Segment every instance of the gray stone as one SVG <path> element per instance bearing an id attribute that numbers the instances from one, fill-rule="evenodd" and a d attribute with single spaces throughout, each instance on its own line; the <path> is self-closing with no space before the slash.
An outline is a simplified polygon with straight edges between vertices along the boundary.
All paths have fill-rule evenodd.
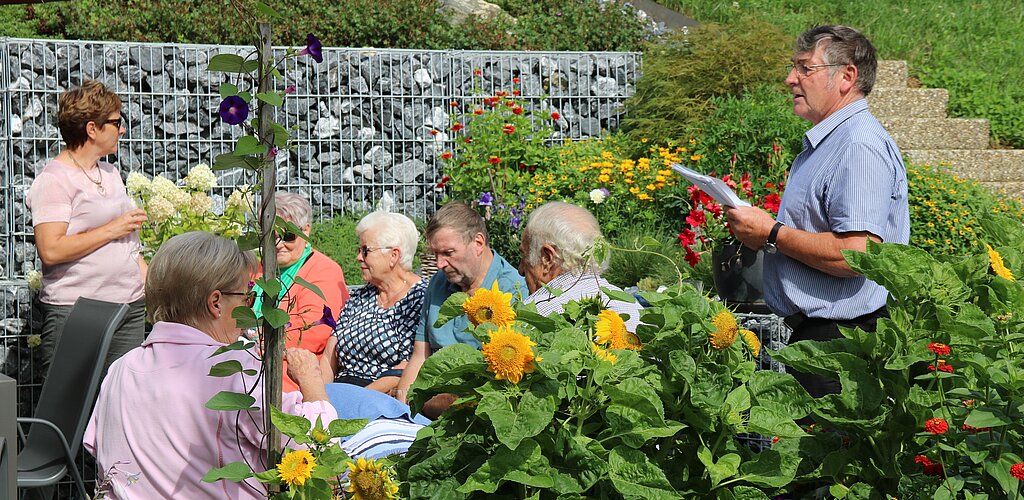
<path id="1" fill-rule="evenodd" d="M 392 166 L 393 157 L 391 153 L 386 150 L 383 146 L 373 146 L 366 154 L 364 157 L 364 161 L 377 168 L 384 168 Z"/>
<path id="2" fill-rule="evenodd" d="M 619 95 L 619 86 L 614 78 L 604 77 L 597 77 L 590 89 L 594 96 L 614 96 Z"/>
<path id="3" fill-rule="evenodd" d="M 185 66 L 180 60 L 172 60 L 165 64 L 165 69 L 170 76 L 174 85 L 180 88 L 184 86 L 188 76 L 186 70 Z"/>
<path id="4" fill-rule="evenodd" d="M 349 85 L 352 92 L 358 94 L 369 94 L 370 88 L 365 78 L 359 76 L 349 81 Z"/>
<path id="5" fill-rule="evenodd" d="M 143 46 L 139 47 L 134 47 L 129 50 L 129 55 L 136 63 L 138 68 L 142 70 L 145 74 L 154 74 L 162 72 L 164 67 L 165 62 L 162 49 L 155 46 Z"/>
<path id="6" fill-rule="evenodd" d="M 315 136 L 320 139 L 332 137 L 336 135 L 340 132 L 340 121 L 336 118 L 328 116 L 321 118 L 317 121 L 316 127 Z"/>
<path id="7" fill-rule="evenodd" d="M 29 49 L 22 52 L 20 58 L 22 67 L 31 69 L 40 73 L 44 70 L 51 73 L 56 67 L 57 58 L 54 50 L 45 45 L 39 44 L 33 44 Z"/>
<path id="8" fill-rule="evenodd" d="M 144 74 L 143 70 L 136 66 L 124 66 L 118 69 L 121 80 L 135 87 L 139 86 L 144 78 Z"/>
<path id="9" fill-rule="evenodd" d="M 375 169 L 373 165 L 369 164 L 360 164 L 351 168 L 352 173 L 360 175 L 363 178 L 370 181 L 374 180 L 375 176 Z"/>
<path id="10" fill-rule="evenodd" d="M 602 128 L 600 120 L 593 118 L 585 118 L 580 120 L 579 124 L 579 128 L 582 134 L 588 136 L 598 136 L 602 133 Z"/>
<path id="11" fill-rule="evenodd" d="M 121 66 L 129 64 L 129 55 L 126 47 L 120 46 L 108 46 L 103 49 L 103 59 L 104 65 L 108 70 L 113 70 Z"/>
<path id="12" fill-rule="evenodd" d="M 425 162 L 415 159 L 411 159 L 395 165 L 392 172 L 396 182 L 407 184 L 411 184 L 425 175 L 429 167 Z"/>
<path id="13" fill-rule="evenodd" d="M 192 123 L 182 122 L 175 122 L 166 120 L 162 122 L 161 128 L 169 135 L 180 135 L 197 134 L 201 131 L 198 126 Z"/>

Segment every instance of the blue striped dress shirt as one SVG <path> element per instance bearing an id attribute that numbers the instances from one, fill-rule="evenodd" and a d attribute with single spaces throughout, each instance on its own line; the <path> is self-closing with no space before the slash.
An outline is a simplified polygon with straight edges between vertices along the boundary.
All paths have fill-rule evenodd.
<path id="1" fill-rule="evenodd" d="M 777 220 L 790 227 L 813 233 L 828 232 L 841 233 L 866 231 L 886 242 L 908 244 L 910 231 L 906 170 L 899 149 L 888 133 L 868 110 L 866 100 L 860 99 L 840 109 L 810 129 L 803 139 L 804 149 L 794 161 L 783 196 Z M 828 275 L 780 253 L 766 256 L 764 271 L 764 289 L 766 301 L 772 311 L 781 316 L 787 316 L 800 312 L 810 317 L 841 320 L 856 318 L 885 306 L 888 294 L 881 286 L 863 277 L 843 278 Z"/>

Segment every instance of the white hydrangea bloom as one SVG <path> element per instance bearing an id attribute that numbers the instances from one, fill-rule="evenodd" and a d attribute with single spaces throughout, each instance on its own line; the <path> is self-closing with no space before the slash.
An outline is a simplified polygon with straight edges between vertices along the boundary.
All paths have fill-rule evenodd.
<path id="1" fill-rule="evenodd" d="M 159 222 L 165 220 L 174 216 L 176 212 L 175 204 L 170 201 L 159 194 L 157 194 L 150 199 L 147 208 L 147 215 L 155 222 Z"/>
<path id="2" fill-rule="evenodd" d="M 151 182 L 144 174 L 134 171 L 128 174 L 126 184 L 127 189 L 130 196 L 135 196 L 142 193 L 146 193 L 150 188 Z"/>
<path id="3" fill-rule="evenodd" d="M 184 180 L 186 185 L 191 189 L 204 192 L 212 189 L 216 184 L 217 180 L 216 176 L 207 164 L 202 163 L 192 167 Z"/>
<path id="4" fill-rule="evenodd" d="M 243 185 L 233 191 L 226 202 L 226 208 L 240 211 L 243 213 L 252 213 L 253 207 L 253 200 L 250 191 L 251 187 L 248 185 Z"/>
<path id="5" fill-rule="evenodd" d="M 42 275 L 40 271 L 34 269 L 30 269 L 26 274 L 26 278 L 28 285 L 29 289 L 34 292 L 38 292 L 42 287 Z"/>
<path id="6" fill-rule="evenodd" d="M 590 191 L 589 196 L 592 201 L 596 204 L 601 204 L 605 201 L 606 195 L 604 190 L 598 188 Z"/>
<path id="7" fill-rule="evenodd" d="M 192 194 L 189 207 L 195 214 L 205 214 L 209 212 L 213 205 L 213 201 L 207 194 L 200 192 Z"/>

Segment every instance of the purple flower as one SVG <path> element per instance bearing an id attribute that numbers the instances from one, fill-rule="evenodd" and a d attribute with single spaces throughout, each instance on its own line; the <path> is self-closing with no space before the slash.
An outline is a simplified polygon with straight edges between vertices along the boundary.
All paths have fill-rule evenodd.
<path id="1" fill-rule="evenodd" d="M 321 63 L 323 60 L 322 49 L 322 45 L 318 38 L 312 34 L 307 35 L 306 47 L 297 54 L 300 55 L 310 55 L 317 63 Z"/>
<path id="2" fill-rule="evenodd" d="M 324 305 L 323 310 L 323 317 L 313 324 L 317 325 L 326 325 L 334 329 L 337 327 L 337 323 L 329 306 Z"/>
<path id="3" fill-rule="evenodd" d="M 515 215 L 510 219 L 510 225 L 514 230 L 518 230 L 522 220 L 519 216 Z"/>
<path id="4" fill-rule="evenodd" d="M 224 99 L 220 105 L 219 112 L 222 121 L 230 125 L 238 125 L 245 121 L 249 113 L 249 105 L 240 96 L 229 96 Z"/>
<path id="5" fill-rule="evenodd" d="M 297 92 L 296 91 L 296 86 L 292 84 L 293 85 L 287 85 L 284 91 L 285 94 L 289 94 Z"/>
<path id="6" fill-rule="evenodd" d="M 483 192 L 479 200 L 478 205 L 481 206 L 492 206 L 493 202 L 493 197 L 490 192 Z"/>
<path id="7" fill-rule="evenodd" d="M 603 194 L 606 197 L 610 195 L 610 191 L 606 188 L 600 188 L 600 190 Z"/>
<path id="8" fill-rule="evenodd" d="M 267 159 L 273 159 L 277 156 L 279 151 L 278 147 L 274 146 L 268 151 L 267 155 Z"/>

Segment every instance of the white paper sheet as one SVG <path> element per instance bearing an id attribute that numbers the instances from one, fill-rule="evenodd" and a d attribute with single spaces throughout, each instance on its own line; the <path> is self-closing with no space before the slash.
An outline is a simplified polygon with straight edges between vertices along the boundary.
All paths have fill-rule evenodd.
<path id="1" fill-rule="evenodd" d="M 747 201 L 743 200 L 722 180 L 718 178 L 702 174 L 677 163 L 673 163 L 670 168 L 682 176 L 709 195 L 718 202 L 727 207 L 745 207 L 752 206 Z"/>

